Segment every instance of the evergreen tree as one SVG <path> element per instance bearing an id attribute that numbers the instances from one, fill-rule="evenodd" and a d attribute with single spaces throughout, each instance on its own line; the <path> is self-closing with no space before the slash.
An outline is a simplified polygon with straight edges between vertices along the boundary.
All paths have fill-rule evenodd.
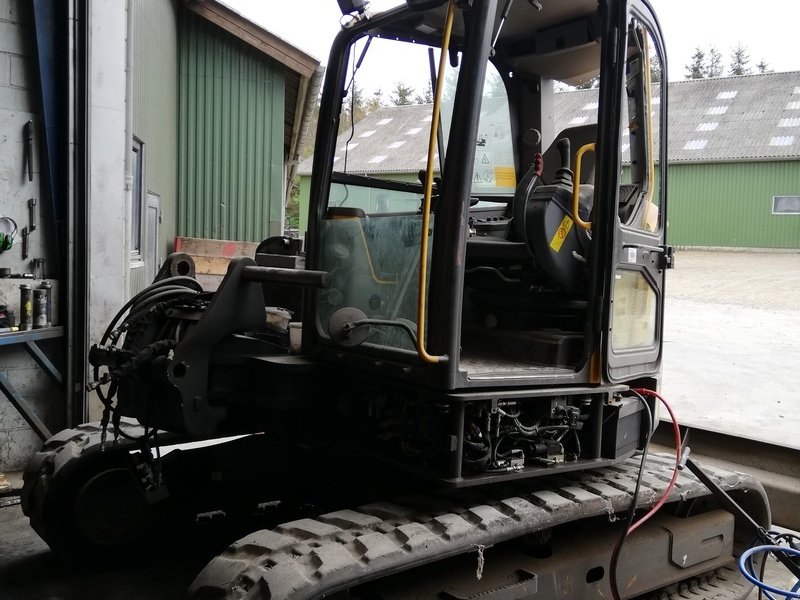
<path id="1" fill-rule="evenodd" d="M 342 109 L 340 117 L 339 130 L 340 134 L 351 129 L 351 127 L 358 123 L 362 118 L 368 114 L 368 111 L 364 101 L 364 97 L 362 91 L 354 81 L 342 102 Z"/>
<path id="2" fill-rule="evenodd" d="M 762 59 L 756 66 L 757 72 L 761 74 L 773 72 L 769 69 L 768 65 L 763 58 Z"/>
<path id="3" fill-rule="evenodd" d="M 424 90 L 423 94 L 416 94 L 414 101 L 415 104 L 429 104 L 433 102 L 433 97 L 432 86 L 429 81 Z"/>
<path id="4" fill-rule="evenodd" d="M 593 89 L 599 87 L 599 77 L 594 77 L 590 79 L 575 86 L 575 89 L 581 89 L 579 90 L 588 89 Z"/>
<path id="5" fill-rule="evenodd" d="M 663 70 L 660 58 L 657 54 L 653 54 L 650 58 L 650 75 L 651 83 L 660 83 L 663 78 Z"/>
<path id="6" fill-rule="evenodd" d="M 493 69 L 487 70 L 486 83 L 483 92 L 484 96 L 495 98 L 498 97 L 505 97 L 507 92 L 506 91 L 505 85 L 501 77 L 497 71 Z"/>
<path id="7" fill-rule="evenodd" d="M 723 72 L 722 57 L 720 52 L 714 46 L 710 46 L 706 70 L 706 77 L 718 77 L 722 76 Z"/>
<path id="8" fill-rule="evenodd" d="M 393 105 L 398 106 L 403 106 L 412 104 L 412 96 L 415 90 L 402 82 L 396 82 L 390 99 Z"/>
<path id="9" fill-rule="evenodd" d="M 751 70 L 748 65 L 750 59 L 746 49 L 740 42 L 733 50 L 731 54 L 730 69 L 729 74 L 736 76 L 750 74 Z"/>
<path id="10" fill-rule="evenodd" d="M 381 88 L 375 90 L 370 98 L 366 103 L 366 109 L 368 114 L 380 109 L 384 106 L 382 92 Z"/>
<path id="11" fill-rule="evenodd" d="M 689 79 L 697 79 L 706 77 L 705 54 L 702 49 L 698 46 L 691 58 L 691 62 L 686 65 L 686 77 Z"/>

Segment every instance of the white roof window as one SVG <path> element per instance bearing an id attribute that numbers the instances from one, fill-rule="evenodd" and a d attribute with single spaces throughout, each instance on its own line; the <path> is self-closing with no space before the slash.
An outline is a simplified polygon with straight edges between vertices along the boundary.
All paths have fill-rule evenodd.
<path id="1" fill-rule="evenodd" d="M 708 142 L 708 139 L 697 139 L 695 140 L 690 140 L 684 145 L 683 150 L 701 150 L 705 148 Z"/>
<path id="2" fill-rule="evenodd" d="M 796 136 L 775 136 L 770 139 L 769 146 L 789 146 L 793 144 Z"/>

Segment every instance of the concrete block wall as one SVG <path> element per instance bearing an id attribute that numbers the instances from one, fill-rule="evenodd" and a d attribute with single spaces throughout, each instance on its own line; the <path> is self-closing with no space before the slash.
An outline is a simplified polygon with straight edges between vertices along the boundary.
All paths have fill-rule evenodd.
<path id="1" fill-rule="evenodd" d="M 0 216 L 8 216 L 15 220 L 20 230 L 29 225 L 27 204 L 30 197 L 37 200 L 37 228 L 29 236 L 28 258 L 23 260 L 21 236 L 18 232 L 13 248 L 0 254 L 0 267 L 9 267 L 13 273 L 31 273 L 33 258 L 44 258 L 46 267 L 53 264 L 54 250 L 48 205 L 41 195 L 40 172 L 41 168 L 40 151 L 42 125 L 39 118 L 36 88 L 35 41 L 30 3 L 24 0 L 0 0 Z M 0 371 L 26 399 L 49 428 L 57 430 L 62 426 L 64 394 L 19 346 L 0 346 Z M 4 395 L 0 392 L 0 472 L 22 469 L 28 458 L 42 442 Z M 33 180 L 29 181 L 24 161 L 25 149 L 23 127 L 30 119 L 34 124 L 33 155 Z M 59 340 L 41 344 L 56 363 L 62 363 L 63 352 Z M 2 302 L 19 314 L 18 293 L 3 294 Z M 6 280 L 5 285 L 17 286 Z"/>

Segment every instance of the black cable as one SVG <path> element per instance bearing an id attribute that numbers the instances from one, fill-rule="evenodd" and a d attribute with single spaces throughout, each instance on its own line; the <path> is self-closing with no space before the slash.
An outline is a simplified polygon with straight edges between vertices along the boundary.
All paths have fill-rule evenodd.
<path id="1" fill-rule="evenodd" d="M 635 517 L 635 512 L 638 502 L 638 498 L 649 447 L 650 440 L 652 436 L 654 427 L 654 421 L 651 408 L 644 397 L 634 390 L 628 390 L 632 393 L 641 401 L 645 408 L 648 418 L 647 434 L 642 452 L 642 456 L 638 474 L 630 508 L 623 532 L 612 552 L 609 569 L 609 581 L 613 600 L 620 600 L 620 596 L 617 583 L 617 572 L 618 560 L 623 546 Z"/>

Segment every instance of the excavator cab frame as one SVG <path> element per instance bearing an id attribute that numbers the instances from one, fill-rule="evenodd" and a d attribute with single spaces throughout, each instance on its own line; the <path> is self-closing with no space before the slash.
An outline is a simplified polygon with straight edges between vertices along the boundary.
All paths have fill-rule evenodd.
<path id="1" fill-rule="evenodd" d="M 421 210 L 409 209 L 411 197 L 423 199 L 426 173 L 418 184 L 347 172 L 346 146 L 343 172 L 339 129 L 356 60 L 360 64 L 372 39 L 388 38 L 441 49 L 447 5 L 414 9 L 411 3 L 368 19 L 356 19 L 342 30 L 332 46 L 320 111 L 320 121 L 312 170 L 306 251 L 308 267 L 331 273 L 329 288 L 305 292 L 303 352 L 321 359 L 444 390 L 531 386 L 601 385 L 655 377 L 660 365 L 665 245 L 666 175 L 652 166 L 656 144 L 666 144 L 666 90 L 659 85 L 655 102 L 650 87 L 649 54 L 658 69 L 664 70 L 663 41 L 654 15 L 647 2 L 570 2 L 571 9 L 545 2 L 539 10 L 527 3 L 492 2 L 456 9 L 447 55 L 450 63 L 460 66 L 451 112 L 441 118 L 453 124 L 440 146 L 442 168 L 434 186 L 432 215 L 423 241 Z M 535 199 L 508 188 L 508 171 L 512 182 L 523 181 L 538 149 L 530 141 L 531 133 L 552 137 L 553 77 L 568 82 L 584 81 L 594 74 L 600 80 L 593 125 L 564 131 L 575 136 L 565 158 L 569 164 L 585 138 L 592 138 L 595 156 L 581 155 L 586 177 L 573 188 L 571 180 L 549 196 L 542 187 Z M 487 68 L 503 80 L 509 165 L 492 165 L 506 187 L 493 194 L 475 190 L 477 160 L 483 140 L 479 126 L 487 111 Z M 401 209 L 373 212 L 345 203 L 360 187 L 404 198 Z M 495 230 L 504 224 L 507 230 L 527 230 L 529 238 L 500 244 Z M 422 241 L 430 244 L 426 281 L 420 282 L 418 260 Z M 572 212 L 572 191 L 578 187 L 595 201 Z M 619 206 L 641 218 L 644 204 L 652 231 L 633 225 Z M 544 171 L 555 173 L 556 153 L 547 151 Z M 574 223 L 590 211 L 594 222 L 589 230 Z M 518 286 L 508 285 L 509 273 L 524 271 Z M 386 253 L 394 254 L 386 271 L 381 268 Z M 644 105 L 658 111 L 655 126 Z M 623 171 L 637 182 L 623 185 Z M 622 123 L 629 111 L 636 123 Z"/>

